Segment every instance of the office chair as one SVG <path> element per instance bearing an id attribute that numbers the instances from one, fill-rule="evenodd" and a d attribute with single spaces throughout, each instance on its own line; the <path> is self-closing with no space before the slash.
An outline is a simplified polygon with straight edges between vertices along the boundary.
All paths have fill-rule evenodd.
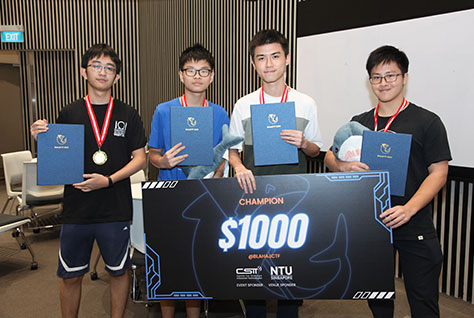
<path id="1" fill-rule="evenodd" d="M 23 163 L 22 190 L 20 201 L 20 212 L 28 210 L 31 212 L 30 215 L 32 221 L 30 227 L 34 232 L 38 232 L 42 228 L 52 228 L 60 225 L 59 215 L 63 208 L 59 205 L 63 199 L 64 185 L 59 185 L 37 186 L 37 164 L 36 159 L 34 159 Z M 47 207 L 49 209 L 41 209 L 44 210 L 40 213 L 37 208 L 41 206 Z M 53 207 L 49 207 L 49 205 L 57 205 Z"/>
<path id="2" fill-rule="evenodd" d="M 3 165 L 5 180 L 7 196 L 7 200 L 4 205 L 2 209 L 1 213 L 4 213 L 10 203 L 15 204 L 15 200 L 21 198 L 21 187 L 23 172 L 23 162 L 32 160 L 32 155 L 30 151 L 20 151 L 14 152 L 1 154 L 3 162 Z M 18 213 L 19 200 L 17 200 L 16 211 Z"/>
<path id="3" fill-rule="evenodd" d="M 12 236 L 15 237 L 21 249 L 28 249 L 32 257 L 31 270 L 35 270 L 38 268 L 38 264 L 35 259 L 35 256 L 31 247 L 22 230 L 23 225 L 30 223 L 32 221 L 28 217 L 19 215 L 0 214 L 0 234 L 12 230 Z"/>

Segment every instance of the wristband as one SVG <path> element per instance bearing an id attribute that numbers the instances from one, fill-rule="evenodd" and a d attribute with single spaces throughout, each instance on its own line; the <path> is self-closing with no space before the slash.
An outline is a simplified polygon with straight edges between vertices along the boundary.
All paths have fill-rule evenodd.
<path id="1" fill-rule="evenodd" d="M 111 188 L 113 185 L 114 184 L 111 177 L 107 175 L 106 178 L 107 176 L 108 182 L 108 188 Z"/>

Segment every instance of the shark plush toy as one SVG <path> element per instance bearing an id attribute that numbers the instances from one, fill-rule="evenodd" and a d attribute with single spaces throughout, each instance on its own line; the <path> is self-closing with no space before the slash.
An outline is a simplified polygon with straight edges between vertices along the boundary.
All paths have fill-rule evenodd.
<path id="1" fill-rule="evenodd" d="M 349 122 L 338 129 L 335 135 L 333 143 L 332 150 L 335 155 L 339 160 L 344 161 L 360 161 L 361 148 L 362 144 L 362 135 L 364 130 L 368 130 L 368 128 L 357 122 Z"/>
<path id="2" fill-rule="evenodd" d="M 235 136 L 229 134 L 229 128 L 226 124 L 222 126 L 222 138 L 221 142 L 214 147 L 214 157 L 213 165 L 209 166 L 180 167 L 187 176 L 187 179 L 199 179 L 203 178 L 210 173 L 216 170 L 222 162 L 224 153 L 231 147 L 238 144 L 243 141 L 243 137 L 239 137 Z"/>

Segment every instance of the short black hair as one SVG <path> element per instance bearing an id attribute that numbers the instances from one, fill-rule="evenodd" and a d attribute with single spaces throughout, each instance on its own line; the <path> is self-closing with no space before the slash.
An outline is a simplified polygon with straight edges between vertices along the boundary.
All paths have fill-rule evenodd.
<path id="1" fill-rule="evenodd" d="M 289 53 L 289 45 L 288 41 L 283 34 L 276 30 L 272 29 L 265 30 L 261 30 L 254 36 L 249 45 L 249 53 L 253 62 L 256 47 L 268 44 L 277 43 L 281 45 L 285 55 L 285 58 Z"/>
<path id="2" fill-rule="evenodd" d="M 386 64 L 391 62 L 395 62 L 398 66 L 403 74 L 408 72 L 409 61 L 407 55 L 402 51 L 392 46 L 386 45 L 382 46 L 371 52 L 367 60 L 366 69 L 370 77 L 373 68 L 381 63 Z"/>
<path id="3" fill-rule="evenodd" d="M 210 51 L 206 49 L 203 45 L 197 43 L 192 46 L 185 49 L 181 54 L 179 58 L 179 70 L 183 70 L 185 64 L 190 61 L 198 61 L 205 60 L 213 71 L 215 66 L 215 61 Z"/>
<path id="4" fill-rule="evenodd" d="M 96 44 L 90 47 L 85 53 L 82 57 L 81 66 L 83 68 L 87 68 L 88 64 L 90 60 L 96 57 L 106 56 L 110 58 L 115 64 L 116 74 L 120 73 L 122 67 L 122 63 L 120 59 L 117 54 L 112 47 L 106 44 L 100 43 L 102 44 Z"/>

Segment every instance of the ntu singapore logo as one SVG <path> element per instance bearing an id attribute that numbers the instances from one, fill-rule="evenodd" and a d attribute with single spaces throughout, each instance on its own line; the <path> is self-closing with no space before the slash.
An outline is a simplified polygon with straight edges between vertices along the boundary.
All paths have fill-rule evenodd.
<path id="1" fill-rule="evenodd" d="M 268 122 L 273 125 L 277 124 L 279 119 L 277 115 L 275 114 L 270 113 L 268 116 Z"/>
<path id="2" fill-rule="evenodd" d="M 195 127 L 197 123 L 196 119 L 193 117 L 188 117 L 187 120 L 187 125 L 190 127 Z"/>
<path id="3" fill-rule="evenodd" d="M 390 153 L 391 152 L 391 148 L 390 145 L 386 144 L 387 143 L 382 143 L 380 147 L 381 154 L 382 153 L 386 155 Z"/>
<path id="4" fill-rule="evenodd" d="M 61 134 L 57 135 L 56 140 L 59 145 L 65 145 L 67 142 L 67 137 L 63 135 L 59 135 Z"/>

